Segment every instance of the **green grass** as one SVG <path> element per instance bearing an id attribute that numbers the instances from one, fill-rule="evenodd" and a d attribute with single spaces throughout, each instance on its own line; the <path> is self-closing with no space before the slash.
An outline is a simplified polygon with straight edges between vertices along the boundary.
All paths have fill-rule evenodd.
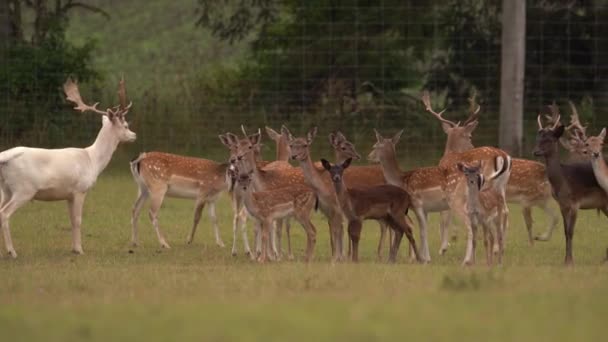
<path id="1" fill-rule="evenodd" d="M 460 265 L 464 239 L 462 228 L 447 255 L 438 257 L 437 215 L 431 215 L 431 245 L 433 261 L 430 265 L 413 265 L 406 260 L 403 245 L 398 263 L 392 266 L 375 260 L 378 231 L 375 223 L 367 223 L 363 231 L 360 264 L 330 264 L 327 226 L 320 215 L 315 215 L 318 237 L 314 263 L 301 263 L 305 240 L 302 228 L 295 226 L 293 236 L 299 261 L 286 261 L 261 265 L 251 262 L 243 255 L 240 240 L 238 257 L 231 257 L 231 211 L 227 196 L 221 199 L 217 210 L 226 248 L 216 247 L 208 218 L 204 216 L 194 243 L 186 246 L 185 239 L 190 228 L 193 202 L 168 198 L 161 212 L 160 221 L 172 249 L 160 250 L 148 218 L 142 214 L 140 232 L 142 245 L 129 254 L 130 209 L 136 190 L 128 172 L 115 168 L 101 177 L 86 201 L 83 228 L 84 257 L 70 254 L 70 232 L 65 204 L 33 202 L 18 211 L 11 222 L 14 243 L 19 255 L 17 260 L 0 257 L 0 330 L 5 341 L 34 340 L 56 341 L 77 340 L 113 341 L 118 340 L 261 340 L 344 340 L 407 339 L 416 340 L 598 340 L 604 337 L 605 318 L 608 313 L 608 271 L 601 263 L 608 237 L 604 219 L 589 211 L 580 214 L 575 239 L 576 267 L 563 268 L 564 238 L 560 227 L 550 242 L 528 246 L 519 208 L 513 206 L 504 267 L 490 269 L 483 264 L 483 250 L 478 251 L 478 265 L 464 270 Z M 544 217 L 536 210 L 536 232 L 545 230 Z"/>

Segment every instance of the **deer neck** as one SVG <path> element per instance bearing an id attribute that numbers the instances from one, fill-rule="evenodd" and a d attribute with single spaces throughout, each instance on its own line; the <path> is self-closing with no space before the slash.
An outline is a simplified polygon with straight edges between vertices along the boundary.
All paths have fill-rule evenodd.
<path id="1" fill-rule="evenodd" d="M 342 155 L 341 151 L 335 150 L 335 162 L 336 164 L 340 164 L 344 162 L 347 158 L 348 159 L 346 156 Z"/>
<path id="2" fill-rule="evenodd" d="M 398 164 L 394 150 L 388 156 L 384 156 L 380 158 L 380 164 L 383 171 L 385 177 L 388 183 L 389 184 L 401 187 L 403 182 L 403 178 L 404 172 L 400 168 Z"/>
<path id="3" fill-rule="evenodd" d="M 470 141 L 464 141 L 460 139 L 448 135 L 444 151 L 444 156 L 451 153 L 459 153 L 467 151 L 474 148 L 474 147 Z"/>
<path id="4" fill-rule="evenodd" d="M 553 188 L 556 194 L 560 188 L 562 183 L 565 182 L 565 177 L 564 177 L 558 152 L 557 151 L 557 145 L 555 150 L 544 156 L 546 168 L 547 177 Z"/>
<path id="5" fill-rule="evenodd" d="M 112 123 L 105 115 L 102 120 L 102 127 L 100 130 L 94 143 L 85 149 L 89 156 L 92 162 L 95 174 L 98 175 L 102 172 L 109 163 L 113 154 L 117 147 L 120 141 L 114 133 L 112 129 Z"/>
<path id="6" fill-rule="evenodd" d="M 317 194 L 321 193 L 322 194 L 326 194 L 327 191 L 326 186 L 321 176 L 321 172 L 324 172 L 316 169 L 309 155 L 307 155 L 306 160 L 300 161 L 300 165 L 302 169 L 303 174 L 309 185 L 314 189 Z"/>
<path id="7" fill-rule="evenodd" d="M 343 179 L 338 183 L 333 182 L 334 188 L 336 192 L 337 198 L 343 213 L 347 218 L 351 219 L 356 218 L 348 191 Z"/>
<path id="8" fill-rule="evenodd" d="M 600 155 L 600 157 L 592 160 L 592 166 L 594 174 L 599 185 L 608 193 L 608 166 L 605 161 L 603 155 Z"/>
<path id="9" fill-rule="evenodd" d="M 277 141 L 276 146 L 276 160 L 279 161 L 283 161 L 288 162 L 290 156 L 290 152 L 286 141 L 282 138 Z"/>
<path id="10" fill-rule="evenodd" d="M 480 197 L 480 191 L 473 185 L 467 184 L 467 200 L 466 204 L 467 212 L 471 214 L 474 213 L 479 212 L 480 208 L 481 208 Z"/>

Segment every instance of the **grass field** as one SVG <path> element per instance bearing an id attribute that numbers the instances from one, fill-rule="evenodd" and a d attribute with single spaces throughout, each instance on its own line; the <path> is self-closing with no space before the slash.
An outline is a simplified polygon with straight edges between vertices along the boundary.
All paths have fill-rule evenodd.
<path id="1" fill-rule="evenodd" d="M 31 203 L 18 212 L 12 221 L 13 240 L 20 258 L 10 261 L 4 251 L 0 263 L 0 333 L 3 341 L 37 340 L 54 341 L 79 340 L 109 341 L 120 340 L 140 340 L 151 341 L 191 339 L 206 340 L 371 340 L 397 338 L 416 340 L 598 340 L 605 337 L 605 319 L 608 314 L 608 266 L 601 264 L 608 240 L 605 219 L 590 211 L 580 214 L 575 239 L 575 268 L 563 268 L 564 240 L 561 225 L 550 242 L 528 247 L 519 208 L 513 207 L 504 266 L 491 269 L 483 265 L 482 252 L 478 251 L 478 265 L 467 269 L 459 267 L 463 251 L 463 232 L 445 257 L 437 256 L 438 234 L 436 228 L 431 231 L 432 265 L 416 265 L 408 263 L 402 246 L 399 264 L 391 265 L 376 261 L 375 254 L 378 232 L 376 223 L 368 223 L 364 229 L 360 264 L 330 264 L 327 226 L 319 214 L 315 220 L 319 234 L 314 263 L 290 261 L 260 265 L 251 262 L 241 253 L 236 257 L 230 256 L 231 230 L 231 210 L 226 196 L 217 209 L 226 248 L 216 247 L 206 215 L 193 245 L 184 244 L 190 227 L 193 203 L 185 200 L 167 199 L 161 212 L 161 224 L 173 249 L 160 251 L 148 219 L 143 214 L 140 234 L 143 244 L 132 254 L 128 253 L 130 209 L 136 190 L 126 167 L 113 168 L 102 176 L 86 201 L 83 227 L 84 257 L 70 254 L 70 232 L 65 203 Z M 302 259 L 304 241 L 303 230 L 296 226 L 293 232 L 297 255 Z M 544 218 L 535 211 L 537 233 L 545 229 Z M 432 227 L 437 227 L 437 216 L 432 214 Z"/>

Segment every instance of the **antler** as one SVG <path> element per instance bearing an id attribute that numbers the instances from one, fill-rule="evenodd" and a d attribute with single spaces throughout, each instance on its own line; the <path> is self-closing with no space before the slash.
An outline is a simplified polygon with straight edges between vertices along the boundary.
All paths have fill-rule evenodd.
<path id="1" fill-rule="evenodd" d="M 433 111 L 430 100 L 430 96 L 428 91 L 424 91 L 422 95 L 421 99 L 425 106 L 425 110 L 430 113 L 442 122 L 454 127 L 458 126 L 458 124 L 449 120 L 446 119 L 441 116 L 445 111 L 446 109 L 438 113 L 434 111 Z"/>
<path id="2" fill-rule="evenodd" d="M 468 118 L 464 121 L 463 126 L 464 126 L 478 119 L 480 110 L 480 106 L 476 101 L 477 92 L 474 88 L 471 96 L 468 100 L 470 104 L 470 110 L 469 108 L 470 113 Z"/>
<path id="3" fill-rule="evenodd" d="M 586 137 L 586 127 L 581 124 L 579 116 L 576 108 L 573 102 L 572 101 L 568 101 L 572 111 L 571 116 L 570 125 L 566 127 L 567 132 L 568 131 L 572 131 L 575 136 L 580 139 L 585 139 Z"/>
<path id="4" fill-rule="evenodd" d="M 131 107 L 133 102 L 129 102 L 128 106 L 127 104 L 127 98 L 126 93 L 124 76 L 122 76 L 120 81 L 119 82 L 118 92 L 117 92 L 119 99 L 119 105 L 114 108 L 113 114 L 122 116 L 126 115 L 128 111 Z"/>
<path id="5" fill-rule="evenodd" d="M 109 115 L 108 110 L 104 111 L 100 110 L 96 108 L 99 103 L 96 103 L 91 106 L 84 103 L 79 92 L 77 82 L 72 80 L 72 78 L 68 78 L 68 80 L 64 84 L 63 88 L 66 95 L 66 99 L 72 102 L 77 105 L 73 108 L 82 112 L 88 111 L 92 111 L 104 115 Z"/>

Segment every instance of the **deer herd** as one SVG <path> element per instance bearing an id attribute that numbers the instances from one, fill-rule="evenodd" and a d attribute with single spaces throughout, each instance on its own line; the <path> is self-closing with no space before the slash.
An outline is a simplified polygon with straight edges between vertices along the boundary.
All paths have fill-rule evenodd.
<path id="1" fill-rule="evenodd" d="M 473 147 L 472 136 L 478 124 L 480 107 L 472 96 L 469 117 L 462 123 L 449 120 L 432 108 L 430 96 L 426 91 L 421 99 L 426 111 L 439 121 L 446 135 L 444 154 L 436 165 L 405 171 L 400 168 L 396 150 L 402 131 L 388 138 L 375 131 L 376 141 L 367 158 L 373 165 L 350 165 L 361 158 L 354 145 L 339 130 L 329 134 L 329 142 L 335 153 L 334 163 L 323 159 L 315 163 L 310 151 L 318 132 L 315 126 L 302 136 L 295 136 L 283 125 L 279 133 L 266 126 L 266 133 L 276 144 L 276 161 L 261 160 L 261 130 L 249 135 L 242 126 L 243 137 L 229 132 L 219 135 L 221 143 L 228 148 L 229 156 L 227 163 L 160 152 L 143 152 L 129 163 L 138 191 L 131 218 L 131 245 L 138 246 L 138 219 L 145 202 L 150 201 L 149 215 L 161 248 L 171 248 L 160 228 L 159 213 L 165 197 L 189 198 L 195 202 L 192 226 L 187 242 L 193 241 L 203 210 L 207 206 L 217 245 L 224 247 L 214 205 L 222 193 L 230 193 L 233 212 L 233 237 L 232 254 L 236 255 L 239 229 L 245 253 L 257 261 L 277 260 L 284 255 L 282 237 L 284 228 L 288 259 L 293 257 L 289 220 L 295 219 L 304 229 L 307 237 L 305 261 L 313 260 L 317 230 L 311 218 L 314 211 L 321 211 L 329 226 L 332 261 L 340 261 L 347 257 L 357 263 L 363 220 L 374 220 L 379 223 L 380 237 L 377 251 L 380 258 L 388 236 L 390 248 L 388 261 L 395 262 L 403 235 L 408 239 L 411 260 L 423 263 L 431 262 L 428 238 L 428 213 L 439 212 L 441 216 L 439 255 L 448 250 L 451 221 L 455 218 L 466 226 L 467 238 L 463 265 L 474 265 L 478 228 L 482 229 L 487 264 L 502 263 L 508 225 L 508 202 L 521 205 L 530 244 L 550 239 L 559 219 L 552 202 L 556 201 L 562 215 L 566 241 L 566 264 L 573 264 L 572 239 L 579 209 L 596 209 L 608 217 L 608 168 L 601 153 L 606 134 L 605 128 L 596 136 L 588 136 L 572 102 L 570 124 L 562 125 L 559 109 L 555 104 L 548 106 L 551 115 L 537 116 L 538 130 L 534 154 L 545 163 L 511 157 L 503 150 L 489 146 Z M 76 111 L 96 113 L 102 115 L 102 126 L 95 141 L 87 148 L 48 149 L 16 147 L 0 153 L 0 225 L 8 254 L 15 258 L 9 223 L 13 213 L 30 200 L 50 201 L 67 200 L 72 230 L 72 252 L 83 254 L 80 227 L 85 196 L 109 162 L 119 143 L 135 141 L 137 135 L 129 129 L 125 117 L 131 106 L 127 101 L 124 80 L 119 83 L 119 105 L 103 110 L 97 109 L 97 104 L 87 105 L 81 97 L 77 83 L 68 78 L 63 87 L 67 100 L 73 103 Z M 531 207 L 540 207 L 548 217 L 549 228 L 539 236 L 533 236 Z M 249 245 L 246 222 L 249 217 L 255 221 L 254 252 Z M 419 228 L 418 241 L 414 238 L 414 224 L 407 215 L 414 213 Z M 560 144 L 568 151 L 568 163 L 560 162 Z M 344 222 L 347 228 L 348 240 L 347 252 L 343 242 Z M 300 165 L 291 166 L 289 159 Z"/>

